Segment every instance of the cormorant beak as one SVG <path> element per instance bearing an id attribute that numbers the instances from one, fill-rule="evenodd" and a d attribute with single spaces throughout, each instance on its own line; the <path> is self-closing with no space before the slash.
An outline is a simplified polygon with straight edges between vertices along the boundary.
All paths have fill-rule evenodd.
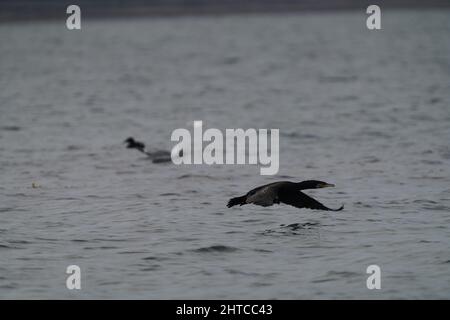
<path id="1" fill-rule="evenodd" d="M 336 187 L 335 186 L 334 184 L 325 183 L 320 185 L 319 184 L 319 188 Z"/>

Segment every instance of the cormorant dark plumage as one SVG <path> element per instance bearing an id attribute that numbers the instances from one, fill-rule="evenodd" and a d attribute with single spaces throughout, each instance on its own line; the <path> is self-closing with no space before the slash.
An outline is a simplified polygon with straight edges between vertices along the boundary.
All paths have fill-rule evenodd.
<path id="1" fill-rule="evenodd" d="M 277 182 L 258 187 L 248 192 L 246 195 L 230 199 L 227 205 L 229 208 L 238 205 L 253 204 L 266 207 L 275 204 L 284 203 L 299 208 L 306 208 L 318 210 L 337 211 L 344 209 L 344 205 L 337 209 L 331 209 L 318 202 L 318 201 L 301 192 L 301 190 L 322 188 L 329 187 L 333 187 L 335 186 L 321 181 L 311 180 L 301 182 L 297 183 L 286 181 Z"/>
<path id="2" fill-rule="evenodd" d="M 132 137 L 129 137 L 123 142 L 127 144 L 126 148 L 133 149 L 135 149 L 146 155 L 150 158 L 151 158 L 153 163 L 160 163 L 173 161 L 171 159 L 171 153 L 167 151 L 163 150 L 157 150 L 153 152 L 151 152 L 147 151 L 144 143 L 136 140 Z M 183 155 L 183 150 L 180 150 L 179 155 L 181 158 Z"/>
<path id="3" fill-rule="evenodd" d="M 126 148 L 132 149 L 136 149 L 140 151 L 141 152 L 146 154 L 145 148 L 145 144 L 143 142 L 137 141 L 132 137 L 128 137 L 124 142 L 124 143 L 128 143 L 127 144 Z"/>

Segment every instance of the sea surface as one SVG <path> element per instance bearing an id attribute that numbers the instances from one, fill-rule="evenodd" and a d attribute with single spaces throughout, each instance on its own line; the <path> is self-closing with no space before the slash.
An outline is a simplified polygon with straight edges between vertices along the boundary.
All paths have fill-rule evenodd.
<path id="1" fill-rule="evenodd" d="M 381 30 L 367 30 L 365 11 L 314 13 L 130 18 L 83 20 L 81 31 L 67 31 L 64 18 L 52 21 L 2 23 L 0 31 L 0 299 L 119 299 L 335 299 L 450 298 L 450 10 L 383 10 Z M 138 151 L 125 149 L 122 141 L 131 135 L 153 149 L 169 150 L 176 144 L 169 139 L 174 128 L 193 130 L 193 120 L 202 120 L 205 128 L 271 128 L 280 129 L 280 170 L 276 176 L 261 176 L 258 165 L 175 165 L 171 163 L 153 163 Z M 265 208 L 256 206 L 226 208 L 227 199 L 247 193 L 253 187 L 280 180 L 299 181 L 313 179 L 334 183 L 337 187 L 305 192 L 330 207 L 346 206 L 341 212 L 316 211 L 280 205 Z M 66 267 L 77 264 L 81 269 L 81 290 L 66 289 Z M 375 264 L 381 268 L 381 290 L 368 290 L 366 267 Z"/>

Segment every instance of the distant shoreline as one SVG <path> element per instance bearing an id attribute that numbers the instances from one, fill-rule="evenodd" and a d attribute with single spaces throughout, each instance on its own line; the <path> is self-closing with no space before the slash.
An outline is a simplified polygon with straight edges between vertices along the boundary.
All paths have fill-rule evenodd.
<path id="1" fill-rule="evenodd" d="M 245 5 L 207 5 L 191 6 L 169 5 L 152 5 L 140 6 L 112 7 L 96 5 L 80 5 L 83 18 L 93 19 L 110 18 L 145 17 L 160 17 L 226 15 L 232 14 L 285 13 L 318 12 L 353 10 L 365 9 L 367 5 L 364 1 L 356 6 L 355 3 L 347 1 L 337 1 L 330 4 L 324 4 L 323 2 L 295 4 L 278 3 L 268 4 L 268 3 Z M 41 6 L 32 5 L 27 6 L 0 4 L 0 23 L 11 22 L 27 22 L 65 19 L 66 15 L 65 11 L 66 7 L 61 5 Z M 402 1 L 392 1 L 392 3 L 385 4 L 381 1 L 383 7 L 391 9 L 450 9 L 450 1 L 444 1 L 436 0 L 431 2 L 412 1 L 407 5 Z"/>

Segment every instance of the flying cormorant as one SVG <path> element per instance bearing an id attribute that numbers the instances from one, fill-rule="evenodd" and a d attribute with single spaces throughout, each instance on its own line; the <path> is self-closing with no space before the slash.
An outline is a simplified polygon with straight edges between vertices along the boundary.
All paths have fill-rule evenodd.
<path id="1" fill-rule="evenodd" d="M 275 204 L 284 203 L 299 208 L 306 208 L 318 210 L 337 211 L 343 210 L 344 205 L 337 209 L 330 209 L 307 195 L 301 192 L 301 190 L 322 188 L 329 187 L 333 187 L 335 186 L 321 181 L 311 180 L 296 183 L 287 181 L 276 182 L 255 188 L 243 196 L 230 199 L 227 205 L 228 208 L 238 205 L 253 204 L 266 207 Z"/>

